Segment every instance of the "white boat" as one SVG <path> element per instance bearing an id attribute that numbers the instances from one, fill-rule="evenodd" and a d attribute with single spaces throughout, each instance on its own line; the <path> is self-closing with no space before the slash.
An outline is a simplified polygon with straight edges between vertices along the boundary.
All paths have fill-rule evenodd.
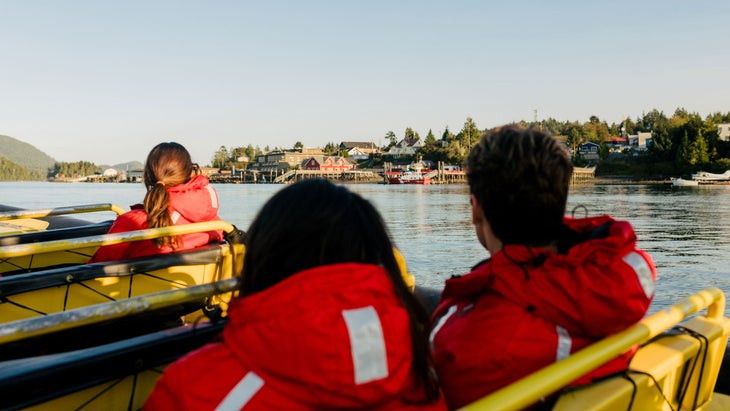
<path id="1" fill-rule="evenodd" d="M 695 180 L 688 180 L 681 178 L 672 178 L 672 185 L 682 187 L 697 186 L 699 185 L 699 181 Z"/>
<path id="2" fill-rule="evenodd" d="M 726 170 L 724 173 L 720 174 L 711 173 L 703 171 L 698 172 L 692 174 L 692 180 L 703 182 L 726 181 L 730 181 L 730 170 Z"/>

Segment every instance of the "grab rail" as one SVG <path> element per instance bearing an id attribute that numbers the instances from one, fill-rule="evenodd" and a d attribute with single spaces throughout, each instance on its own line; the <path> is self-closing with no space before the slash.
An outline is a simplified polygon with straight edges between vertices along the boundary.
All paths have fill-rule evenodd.
<path id="1" fill-rule="evenodd" d="M 671 306 L 640 321 L 629 329 L 601 340 L 579 351 L 565 359 L 548 366 L 460 409 L 466 411 L 501 410 L 505 411 L 522 409 L 561 389 L 573 381 L 626 351 L 636 344 L 643 343 L 684 320 L 689 316 L 707 307 L 707 317 L 716 320 L 723 318 L 726 304 L 725 295 L 719 288 L 711 287 L 690 296 Z"/>
<path id="2" fill-rule="evenodd" d="M 239 277 L 234 277 L 206 284 L 192 286 L 182 289 L 158 292 L 116 301 L 89 306 L 33 318 L 9 322 L 0 325 L 0 344 L 17 341 L 36 336 L 120 318 L 127 316 L 198 301 L 209 296 L 223 294 L 235 291 L 239 284 Z"/>
<path id="3" fill-rule="evenodd" d="M 33 218 L 83 213 L 105 211 L 114 211 L 118 216 L 125 213 L 125 209 L 118 205 L 109 203 L 101 203 L 99 204 L 94 204 L 71 206 L 32 210 L 20 210 L 0 213 L 0 221 L 25 218 Z"/>
<path id="4" fill-rule="evenodd" d="M 127 242 L 182 235 L 200 232 L 215 231 L 220 230 L 230 234 L 234 229 L 234 225 L 220 220 L 186 224 L 116 233 L 43 242 L 12 245 L 0 247 L 0 258 L 16 257 L 35 254 L 69 250 L 87 247 L 112 245 Z"/>

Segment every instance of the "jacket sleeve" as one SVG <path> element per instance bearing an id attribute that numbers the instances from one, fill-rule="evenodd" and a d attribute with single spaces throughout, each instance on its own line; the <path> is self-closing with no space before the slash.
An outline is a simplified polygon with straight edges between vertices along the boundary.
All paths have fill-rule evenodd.
<path id="1" fill-rule="evenodd" d="M 541 317 L 560 325 L 572 334 L 593 338 L 600 338 L 622 330 L 643 318 L 653 298 L 656 278 L 656 268 L 650 256 L 634 246 L 635 241 L 629 241 L 620 247 L 604 242 L 578 251 L 579 255 L 572 259 L 560 260 L 556 263 L 546 262 L 544 267 L 530 271 L 529 278 L 514 276 L 499 279 L 493 286 L 501 293 Z M 619 225 L 616 230 L 623 230 Z"/>
<path id="2" fill-rule="evenodd" d="M 121 215 L 115 220 L 107 233 L 108 234 L 132 231 L 146 228 L 146 213 L 134 210 Z M 126 253 L 131 243 L 127 242 L 99 247 L 95 253 L 89 261 L 90 263 L 119 260 L 126 257 Z"/>

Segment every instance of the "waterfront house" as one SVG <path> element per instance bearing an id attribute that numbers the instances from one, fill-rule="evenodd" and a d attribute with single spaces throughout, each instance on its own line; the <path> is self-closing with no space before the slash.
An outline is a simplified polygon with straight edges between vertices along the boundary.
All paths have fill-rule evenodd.
<path id="1" fill-rule="evenodd" d="M 220 169 L 219 168 L 207 167 L 199 167 L 199 170 L 201 174 L 207 177 L 209 177 L 214 174 L 218 174 Z"/>
<path id="2" fill-rule="evenodd" d="M 339 146 L 339 150 L 348 152 L 348 155 L 353 156 L 353 153 L 359 153 L 364 154 L 366 159 L 370 154 L 377 154 L 379 151 L 378 147 L 372 142 L 350 142 L 342 141 Z"/>
<path id="3" fill-rule="evenodd" d="M 302 168 L 306 170 L 310 170 L 334 172 L 343 172 L 348 170 L 352 170 L 356 168 L 356 164 L 348 158 L 337 156 L 314 156 L 302 162 Z"/>
<path id="4" fill-rule="evenodd" d="M 651 143 L 652 137 L 652 132 L 639 132 L 635 135 L 628 135 L 628 142 L 629 146 L 633 146 L 639 150 L 646 150 L 648 145 Z"/>
<path id="5" fill-rule="evenodd" d="M 402 155 L 414 155 L 422 148 L 424 144 L 420 138 L 416 138 L 414 139 L 404 139 L 399 142 L 394 146 L 390 147 L 386 155 L 391 156 L 396 158 Z"/>
<path id="6" fill-rule="evenodd" d="M 586 142 L 578 145 L 578 152 L 580 156 L 587 160 L 598 160 L 599 156 L 599 145 L 593 142 Z"/>
<path id="7" fill-rule="evenodd" d="M 363 150 L 358 147 L 354 147 L 346 151 L 347 155 L 348 153 L 348 158 L 352 158 L 351 159 L 356 161 L 365 160 L 369 158 L 369 154 L 364 152 Z"/>
<path id="8" fill-rule="evenodd" d="M 129 170 L 127 173 L 127 181 L 130 182 L 143 182 L 143 177 L 144 171 L 141 169 L 136 169 L 134 170 Z"/>
<path id="9" fill-rule="evenodd" d="M 269 174 L 269 173 L 276 174 L 284 170 L 288 170 L 298 166 L 305 160 L 313 156 L 323 155 L 321 148 L 299 148 L 301 149 L 281 150 L 277 150 L 256 156 L 255 161 L 249 165 L 249 169 Z"/>

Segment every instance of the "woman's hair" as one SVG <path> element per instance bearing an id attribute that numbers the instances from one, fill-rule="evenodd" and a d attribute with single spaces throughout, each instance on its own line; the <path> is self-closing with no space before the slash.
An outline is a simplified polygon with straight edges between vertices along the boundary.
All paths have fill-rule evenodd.
<path id="1" fill-rule="evenodd" d="M 245 296 L 264 290 L 305 269 L 337 263 L 354 262 L 380 265 L 384 268 L 409 316 L 413 354 L 413 368 L 426 390 L 430 401 L 438 397 L 438 387 L 430 369 L 427 336 L 429 325 L 429 317 L 422 305 L 409 290 L 402 277 L 393 252 L 393 247 L 383 220 L 371 203 L 345 188 L 322 179 L 312 179 L 290 185 L 275 194 L 262 208 L 248 230 L 247 246 L 242 273 L 241 294 Z"/>
<path id="2" fill-rule="evenodd" d="M 164 227 L 174 225 L 169 212 L 169 196 L 165 187 L 174 186 L 189 181 L 195 168 L 188 151 L 180 144 L 173 142 L 165 142 L 157 145 L 149 153 L 145 163 L 144 172 L 144 181 L 147 191 L 144 200 L 144 208 L 148 217 L 148 228 Z M 159 246 L 167 245 L 174 247 L 179 246 L 179 237 L 165 237 L 152 240 Z"/>
<path id="3" fill-rule="evenodd" d="M 543 246 L 555 240 L 561 230 L 573 167 L 567 149 L 547 133 L 534 128 L 526 129 L 513 125 L 507 125 L 487 133 L 471 151 L 466 162 L 467 176 L 471 193 L 477 198 L 494 233 L 505 244 L 517 244 L 533 246 Z"/>

